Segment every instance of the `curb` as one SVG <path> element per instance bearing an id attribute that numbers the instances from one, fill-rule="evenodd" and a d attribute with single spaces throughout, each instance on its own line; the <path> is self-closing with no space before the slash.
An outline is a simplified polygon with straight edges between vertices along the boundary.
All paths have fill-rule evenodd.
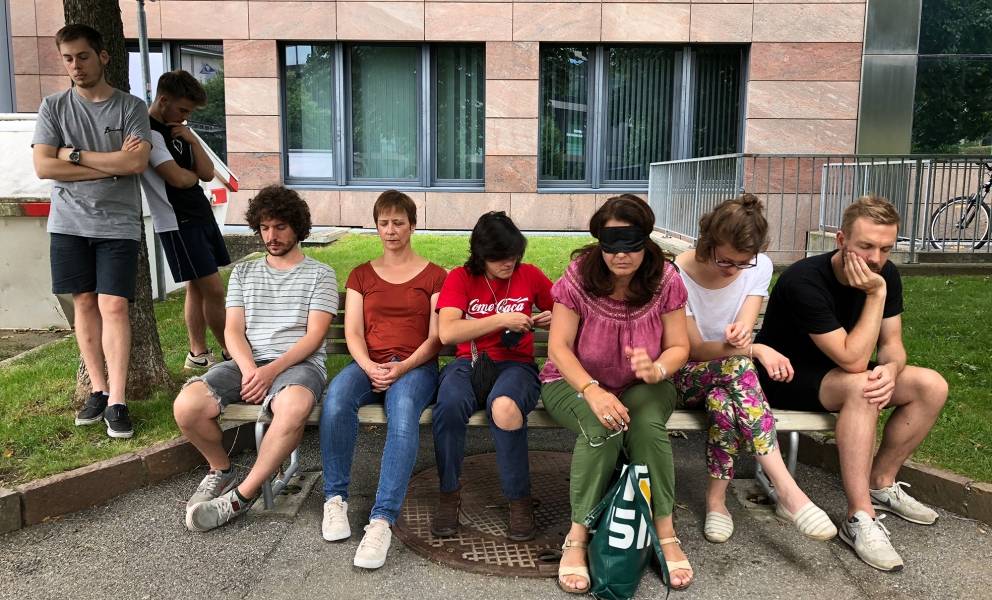
<path id="1" fill-rule="evenodd" d="M 992 483 L 976 481 L 955 473 L 909 460 L 901 467 L 896 479 L 911 484 L 913 497 L 920 501 L 992 526 Z M 839 458 L 835 440 L 817 433 L 800 433 L 798 459 L 805 464 L 839 474 Z M 780 443 L 787 443 L 787 438 L 780 437 Z"/>
<path id="2" fill-rule="evenodd" d="M 134 452 L 129 453 L 66 472 L 39 479 L 10 489 L 0 488 L 0 534 L 12 531 L 66 514 L 102 504 L 120 495 L 192 470 L 206 462 L 192 444 L 181 437 Z M 225 429 L 223 442 L 232 456 L 254 446 L 254 422 Z"/>

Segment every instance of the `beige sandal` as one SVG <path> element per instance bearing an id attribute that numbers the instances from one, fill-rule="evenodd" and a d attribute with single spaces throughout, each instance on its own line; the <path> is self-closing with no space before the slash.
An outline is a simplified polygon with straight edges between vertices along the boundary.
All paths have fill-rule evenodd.
<path id="1" fill-rule="evenodd" d="M 587 566 L 560 566 L 558 570 L 558 576 L 557 583 L 559 588 L 566 593 L 575 594 L 584 594 L 588 593 L 591 585 L 591 580 Z M 562 578 L 566 576 L 577 576 L 586 579 L 586 586 L 583 588 L 572 588 L 565 585 Z M 566 538 L 562 546 L 562 552 L 570 548 L 585 549 L 588 547 L 588 542 L 579 541 Z"/>
<path id="2" fill-rule="evenodd" d="M 681 586 L 676 587 L 672 584 L 671 589 L 676 590 L 683 590 L 689 587 L 694 582 L 694 572 L 688 560 L 688 559 L 673 561 L 665 560 L 667 568 L 670 575 L 673 571 L 681 570 L 685 570 L 689 571 L 689 580 Z M 670 537 L 668 538 L 662 538 L 658 541 L 661 546 L 671 544 L 677 544 L 681 547 L 681 541 L 676 537 Z"/>

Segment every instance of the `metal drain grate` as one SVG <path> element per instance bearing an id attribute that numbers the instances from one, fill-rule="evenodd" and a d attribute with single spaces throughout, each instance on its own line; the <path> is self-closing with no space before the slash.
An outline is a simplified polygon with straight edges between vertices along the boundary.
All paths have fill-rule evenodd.
<path id="1" fill-rule="evenodd" d="M 531 451 L 530 455 L 532 495 L 536 502 L 535 513 L 538 530 L 536 539 L 526 542 L 513 542 L 506 538 L 509 514 L 508 503 L 502 495 L 498 478 L 495 454 L 483 454 L 466 457 L 462 471 L 462 509 L 458 535 L 446 538 L 435 538 L 429 530 L 438 497 L 438 476 L 435 468 L 426 469 L 413 477 L 399 518 L 394 526 L 395 535 L 417 553 L 429 559 L 454 568 L 477 573 L 529 577 L 553 577 L 556 573 L 561 543 L 570 526 L 570 511 L 568 476 L 572 456 L 568 453 Z"/>

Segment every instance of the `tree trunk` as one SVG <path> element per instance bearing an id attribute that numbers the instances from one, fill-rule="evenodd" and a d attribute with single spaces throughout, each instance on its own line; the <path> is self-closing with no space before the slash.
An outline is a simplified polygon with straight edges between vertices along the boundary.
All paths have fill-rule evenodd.
<path id="1" fill-rule="evenodd" d="M 147 247 L 143 234 L 140 243 L 135 299 L 129 310 L 132 340 L 126 393 L 129 400 L 139 400 L 145 398 L 151 391 L 168 385 L 171 381 L 162 352 L 154 313 Z M 63 0 L 66 23 L 81 23 L 93 27 L 101 33 L 110 59 L 106 69 L 106 79 L 111 86 L 129 92 L 128 63 L 123 32 L 123 25 L 118 0 Z M 91 392 L 90 379 L 84 365 L 80 360 L 75 397 L 78 403 Z"/>

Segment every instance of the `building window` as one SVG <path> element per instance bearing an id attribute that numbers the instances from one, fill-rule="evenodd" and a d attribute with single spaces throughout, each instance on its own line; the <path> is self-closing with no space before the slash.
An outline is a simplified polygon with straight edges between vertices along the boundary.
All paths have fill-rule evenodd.
<path id="1" fill-rule="evenodd" d="M 483 186 L 484 120 L 484 49 L 483 45 L 362 44 L 285 45 L 283 53 L 283 89 L 286 143 L 285 165 L 288 182 L 313 184 L 427 187 L 479 187 Z"/>
<path id="2" fill-rule="evenodd" d="M 542 45 L 540 82 L 541 102 L 539 145 L 539 182 L 542 187 L 620 188 L 645 187 L 651 162 L 740 151 L 741 98 L 744 50 L 739 46 L 693 47 L 654 45 L 650 46 Z"/>
<path id="3" fill-rule="evenodd" d="M 987 34 L 992 25 L 992 7 L 987 0 L 962 0 L 955 2 L 924 0 L 922 7 L 912 135 L 912 153 L 947 153 L 988 154 L 992 149 L 992 36 Z"/>
<path id="4" fill-rule="evenodd" d="M 149 43 L 150 96 L 154 99 L 159 77 L 167 70 L 182 69 L 192 74 L 203 86 L 207 94 L 207 105 L 193 113 L 188 123 L 223 162 L 227 162 L 227 149 L 223 46 L 219 43 L 193 42 L 189 43 L 165 41 Z M 126 43 L 129 66 L 129 81 L 131 93 L 145 100 L 140 52 L 138 42 L 131 40 Z"/>

